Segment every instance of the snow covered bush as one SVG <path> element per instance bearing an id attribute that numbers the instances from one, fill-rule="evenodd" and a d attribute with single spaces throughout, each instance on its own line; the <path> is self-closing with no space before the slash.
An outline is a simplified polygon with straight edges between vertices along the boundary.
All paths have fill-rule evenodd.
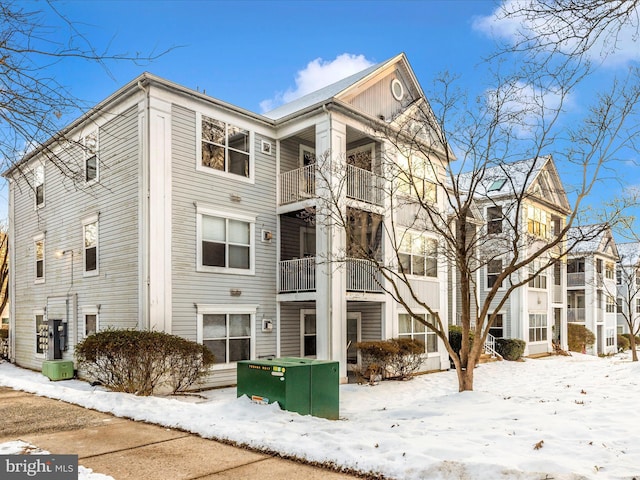
<path id="1" fill-rule="evenodd" d="M 595 342 L 595 337 L 593 333 L 583 325 L 570 323 L 568 325 L 568 345 L 570 351 L 581 353 L 585 350 L 587 346 L 592 346 Z"/>
<path id="2" fill-rule="evenodd" d="M 214 356 L 206 346 L 179 337 L 161 332 L 110 329 L 88 336 L 76 346 L 75 353 L 81 373 L 91 380 L 99 382 L 112 390 L 140 395 L 150 395 L 162 386 L 168 386 L 173 393 L 184 391 L 203 377 L 214 362 Z"/>
<path id="3" fill-rule="evenodd" d="M 512 361 L 516 361 L 520 359 L 524 352 L 526 344 L 523 340 L 517 339 L 511 339 L 497 338 L 496 341 L 496 351 L 506 360 Z"/>

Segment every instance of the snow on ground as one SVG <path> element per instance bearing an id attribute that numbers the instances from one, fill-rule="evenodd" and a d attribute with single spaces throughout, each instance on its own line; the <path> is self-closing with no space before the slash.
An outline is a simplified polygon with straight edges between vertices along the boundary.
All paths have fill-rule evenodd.
<path id="1" fill-rule="evenodd" d="M 77 380 L 50 382 L 45 376 L 4 363 L 0 365 L 0 384 L 121 416 L 186 430 L 208 438 L 224 439 L 317 462 L 327 462 L 365 472 L 373 472 L 397 479 L 504 479 L 535 480 L 550 478 L 555 480 L 600 479 L 640 479 L 640 433 L 637 413 L 640 396 L 640 362 L 632 363 L 627 355 L 602 358 L 575 354 L 571 357 L 552 357 L 522 362 L 497 362 L 479 366 L 475 373 L 475 391 L 458 393 L 455 371 L 424 375 L 407 382 L 384 382 L 376 386 L 344 385 L 340 387 L 340 420 L 333 421 L 282 411 L 275 405 L 257 405 L 245 397 L 237 399 L 235 387 L 208 391 L 203 399 L 146 397 L 110 392 Z"/>

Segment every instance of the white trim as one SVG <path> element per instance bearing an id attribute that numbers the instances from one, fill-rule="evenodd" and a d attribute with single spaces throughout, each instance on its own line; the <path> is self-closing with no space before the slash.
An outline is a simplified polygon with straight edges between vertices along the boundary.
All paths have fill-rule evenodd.
<path id="1" fill-rule="evenodd" d="M 46 170 L 45 165 L 43 161 L 38 159 L 39 160 L 35 160 L 35 164 L 30 172 L 33 174 L 33 181 L 34 203 L 34 210 L 36 211 L 45 207 L 46 203 Z M 37 187 L 42 185 L 42 196 L 43 200 L 41 204 L 37 204 Z M 36 180 L 36 171 L 42 168 L 42 179 L 40 184 Z"/>
<path id="2" fill-rule="evenodd" d="M 441 355 L 441 350 L 445 346 L 435 332 L 425 325 L 425 352 L 424 356 L 428 358 L 432 357 L 436 357 Z M 396 315 L 395 319 L 397 336 L 399 337 L 402 335 L 399 329 L 399 316 L 402 314 L 409 315 L 410 319 L 414 320 L 406 309 L 400 308 L 396 311 Z M 428 352 L 428 339 L 427 335 L 435 335 L 436 341 L 437 351 L 433 352 Z M 425 320 L 430 315 L 433 317 L 426 309 L 414 309 L 413 313 L 417 315 L 425 314 Z"/>
<path id="3" fill-rule="evenodd" d="M 86 315 L 96 315 L 96 333 L 100 331 L 100 324 L 99 315 L 100 305 L 84 305 L 79 307 L 82 317 L 82 332 L 83 338 L 87 338 L 86 323 Z"/>
<path id="4" fill-rule="evenodd" d="M 196 114 L 196 170 L 208 174 L 218 176 L 225 179 L 253 184 L 255 183 L 255 137 L 254 126 L 241 121 L 238 121 L 218 112 L 211 114 L 198 111 Z M 202 115 L 217 120 L 242 128 L 248 131 L 249 135 L 249 176 L 247 177 L 240 175 L 207 167 L 202 165 Z M 225 149 L 230 148 L 225 145 Z"/>
<path id="5" fill-rule="evenodd" d="M 262 139 L 261 142 L 261 153 L 266 155 L 273 156 L 273 150 L 274 148 L 273 144 L 269 141 Z"/>
<path id="6" fill-rule="evenodd" d="M 99 212 L 98 212 L 82 218 L 82 241 L 81 245 L 82 253 L 82 267 L 83 277 L 91 277 L 98 276 L 100 271 L 100 236 L 99 229 L 100 231 Z M 96 270 L 86 271 L 86 248 L 85 243 L 86 227 L 95 223 L 96 229 L 96 237 L 95 241 L 96 255 Z"/>
<path id="7" fill-rule="evenodd" d="M 224 212 L 211 207 L 196 203 L 196 272 L 203 272 L 229 274 L 248 275 L 255 275 L 255 253 L 257 246 L 255 235 L 256 216 L 252 216 L 244 214 Z M 202 215 L 209 216 L 213 216 L 227 220 L 236 220 L 248 223 L 250 227 L 249 238 L 249 269 L 245 269 L 211 266 L 206 266 L 202 264 Z"/>
<path id="8" fill-rule="evenodd" d="M 32 312 L 32 317 L 33 325 L 34 329 L 32 333 L 37 334 L 36 323 L 36 316 L 40 315 L 43 317 L 43 321 L 47 322 L 47 318 L 46 314 L 45 309 L 33 309 Z M 35 358 L 46 358 L 46 351 L 42 353 L 37 352 L 38 346 L 37 342 L 34 346 L 34 352 Z"/>
<path id="9" fill-rule="evenodd" d="M 317 164 L 316 149 L 307 145 L 303 144 L 299 144 L 299 167 L 301 168 L 305 166 L 303 160 L 304 156 L 304 152 L 308 152 L 313 154 L 314 158 L 314 164 Z"/>
<path id="10" fill-rule="evenodd" d="M 203 344 L 204 340 L 203 335 L 203 315 L 208 314 L 243 314 L 250 315 L 250 324 L 251 328 L 250 337 L 250 359 L 255 359 L 256 339 L 256 328 L 255 324 L 258 305 L 256 304 L 233 305 L 215 304 L 195 304 L 197 321 L 197 342 Z M 216 364 L 211 367 L 211 370 L 223 370 L 237 367 L 237 362 Z"/>
<path id="11" fill-rule="evenodd" d="M 351 320 L 355 319 L 357 323 L 357 327 L 356 342 L 362 342 L 362 312 L 347 312 L 346 320 L 347 324 Z M 349 365 L 347 355 L 345 355 L 345 361 L 347 364 L 347 369 L 351 368 L 352 369 L 357 367 L 361 365 L 361 355 L 360 350 L 356 349 L 357 360 L 355 365 L 350 363 Z M 345 342 L 347 342 L 347 338 L 345 336 Z M 347 327 L 347 334 L 348 332 L 348 325 Z M 348 343 L 344 346 L 348 345 Z"/>
<path id="12" fill-rule="evenodd" d="M 304 358 L 317 358 L 317 349 L 318 329 L 317 316 L 316 309 L 301 309 L 300 312 L 300 356 Z M 315 332 L 316 340 L 316 355 L 304 355 L 304 341 L 305 337 L 304 326 L 305 315 L 310 314 L 316 315 L 316 334 Z"/>
<path id="13" fill-rule="evenodd" d="M 34 249 L 33 254 L 34 254 L 33 258 L 34 264 L 33 263 L 34 273 L 34 284 L 41 284 L 45 283 L 46 279 L 46 241 L 44 233 L 39 233 L 33 237 L 33 247 Z M 43 246 L 42 265 L 42 277 L 37 277 L 37 249 L 36 244 L 41 241 Z"/>
<path id="14" fill-rule="evenodd" d="M 89 186 L 95 184 L 99 182 L 100 174 L 100 170 L 99 163 L 100 165 L 99 152 L 99 129 L 96 128 L 85 135 L 81 138 L 81 142 L 83 149 L 83 177 L 85 185 Z M 95 157 L 96 163 L 96 174 L 95 179 L 87 180 L 87 161 L 93 157 Z M 95 134 L 95 148 L 93 154 L 89 153 L 87 145 L 87 138 Z"/>
<path id="15" fill-rule="evenodd" d="M 391 82 L 390 86 L 392 95 L 394 99 L 398 101 L 402 101 L 404 97 L 404 87 L 400 81 L 396 78 L 394 78 Z M 399 92 L 396 91 L 396 87 L 399 87 Z"/>

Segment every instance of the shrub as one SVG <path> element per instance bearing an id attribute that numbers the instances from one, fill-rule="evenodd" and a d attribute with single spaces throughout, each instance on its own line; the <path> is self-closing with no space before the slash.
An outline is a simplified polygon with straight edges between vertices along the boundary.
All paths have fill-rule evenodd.
<path id="1" fill-rule="evenodd" d="M 625 338 L 629 341 L 629 345 L 630 343 L 630 336 L 632 336 L 628 333 L 624 333 L 620 335 Z M 636 346 L 640 346 L 640 336 L 635 336 L 635 344 Z"/>
<path id="2" fill-rule="evenodd" d="M 496 350 L 505 360 L 514 361 L 519 360 L 522 356 L 525 350 L 526 342 L 522 340 L 518 339 L 511 339 L 497 338 L 496 341 Z"/>
<path id="3" fill-rule="evenodd" d="M 0 328 L 0 339 L 7 339 L 8 337 L 9 330 L 8 329 L 4 329 Z"/>
<path id="4" fill-rule="evenodd" d="M 460 326 L 450 325 L 449 328 L 449 342 L 452 348 L 455 352 L 459 354 L 462 344 L 462 329 Z M 469 335 L 470 344 L 472 344 L 474 339 L 474 333 L 470 330 Z"/>
<path id="5" fill-rule="evenodd" d="M 168 385 L 173 393 L 184 391 L 203 377 L 214 362 L 214 356 L 205 346 L 179 337 L 161 332 L 130 330 L 120 330 L 110 329 L 89 336 L 77 345 L 75 351 L 79 369 L 83 369 L 90 378 L 101 383 L 112 390 L 143 395 L 151 395 L 159 386 Z"/>
<path id="6" fill-rule="evenodd" d="M 406 379 L 411 377 L 422 364 L 425 347 L 423 342 L 407 338 L 397 338 L 383 341 L 358 342 L 355 347 L 361 352 L 363 366 L 358 375 L 371 383 L 378 378 L 385 378 Z"/>
<path id="7" fill-rule="evenodd" d="M 618 352 L 623 352 L 630 348 L 630 342 L 627 335 L 627 337 L 626 338 L 624 334 L 620 335 L 617 335 L 617 344 Z"/>
<path id="8" fill-rule="evenodd" d="M 568 323 L 568 345 L 570 351 L 581 353 L 588 346 L 595 344 L 595 337 L 593 333 L 583 325 Z"/>

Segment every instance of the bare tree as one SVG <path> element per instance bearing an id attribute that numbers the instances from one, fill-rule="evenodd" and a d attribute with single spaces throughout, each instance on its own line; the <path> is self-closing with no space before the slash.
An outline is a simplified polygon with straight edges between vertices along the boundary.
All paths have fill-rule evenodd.
<path id="1" fill-rule="evenodd" d="M 556 79 L 556 104 L 547 106 L 542 83 L 536 91 L 534 77 L 526 89 L 517 82 L 501 81 L 499 87 L 470 103 L 454 89 L 454 79 L 446 75 L 437 82 L 441 89 L 429 96 L 431 105 L 418 98 L 392 123 L 371 123 L 371 133 L 384 145 L 385 157 L 379 180 L 369 186 L 387 201 L 385 209 L 365 214 L 346 199 L 356 197 L 350 189 L 350 160 L 326 153 L 319 158 L 316 175 L 322 202 L 314 214 L 318 226 L 338 226 L 345 231 L 346 247 L 344 253 L 324 260 L 337 263 L 355 257 L 367 260 L 379 276 L 379 285 L 417 321 L 423 323 L 441 339 L 456 367 L 460 391 L 473 389 L 474 369 L 484 349 L 485 342 L 501 308 L 520 287 L 541 281 L 577 243 L 600 234 L 593 230 L 584 238 L 567 240 L 566 231 L 584 214 L 582 206 L 607 164 L 616 159 L 620 148 L 631 139 L 625 127 L 636 111 L 640 97 L 640 89 L 614 83 L 609 92 L 600 94 L 581 123 L 570 127 L 560 123 L 563 102 L 570 89 L 563 90 L 562 79 Z M 462 349 L 455 352 L 448 338 L 448 321 L 417 286 L 413 262 L 418 261 L 421 276 L 430 267 L 429 259 L 447 263 L 451 284 L 456 286 L 459 304 L 456 322 L 462 327 Z M 571 167 L 577 180 L 570 204 L 550 157 L 544 155 L 553 149 L 555 161 Z M 605 212 L 610 225 L 620 219 L 621 210 Z M 413 232 L 437 240 L 429 246 L 412 237 Z M 494 206 L 500 223 L 485 218 L 484 211 Z M 557 150 L 559 131 L 570 140 Z M 473 344 L 469 340 L 470 331 L 474 334 Z M 451 146 L 459 152 L 456 159 Z"/>
<path id="2" fill-rule="evenodd" d="M 633 242 L 631 243 L 622 243 L 618 245 L 620 259 L 618 265 L 617 298 L 622 299 L 622 305 L 618 304 L 618 315 L 622 317 L 626 323 L 630 333 L 629 337 L 630 347 L 632 354 L 632 361 L 638 361 L 635 338 L 640 334 L 640 311 L 637 303 L 640 298 L 640 242 Z"/>
<path id="3" fill-rule="evenodd" d="M 63 140 L 59 132 L 64 115 L 81 113 L 87 106 L 66 87 L 58 82 L 50 71 L 52 66 L 75 60 L 85 61 L 102 66 L 108 75 L 110 63 L 122 61 L 140 63 L 147 63 L 165 54 L 168 50 L 147 55 L 113 53 L 107 49 L 100 51 L 86 38 L 73 22 L 58 11 L 54 3 L 46 2 L 44 7 L 56 16 L 62 26 L 43 23 L 44 11 L 28 9 L 33 5 L 10 1 L 0 3 L 0 155 L 3 159 L 5 169 L 12 166 L 28 152 L 43 146 L 43 142 L 53 138 L 59 142 Z M 45 145 L 43 149 L 53 165 L 70 177 L 74 173 Z M 57 28 L 66 28 L 69 34 L 65 42 L 59 42 L 54 34 Z"/>
<path id="4" fill-rule="evenodd" d="M 3 312 L 9 300 L 9 272 L 8 237 L 5 231 L 0 231 L 0 314 Z"/>

